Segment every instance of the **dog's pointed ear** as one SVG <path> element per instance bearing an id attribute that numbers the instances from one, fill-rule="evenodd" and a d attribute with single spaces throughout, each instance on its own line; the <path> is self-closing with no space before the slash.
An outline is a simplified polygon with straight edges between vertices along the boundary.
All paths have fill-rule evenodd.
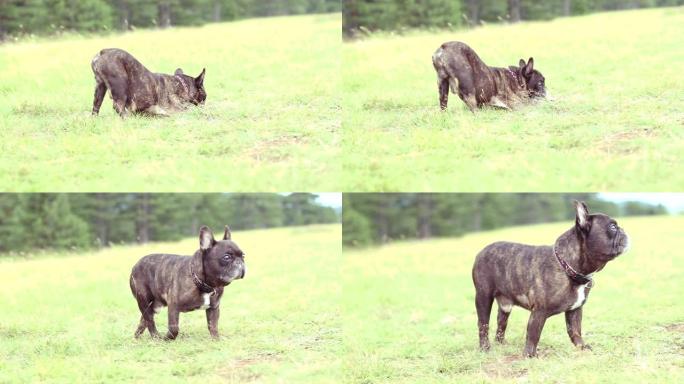
<path id="1" fill-rule="evenodd" d="M 231 240 L 231 233 L 230 229 L 228 225 L 225 225 L 224 236 L 223 235 L 223 240 Z"/>
<path id="2" fill-rule="evenodd" d="M 530 57 L 527 63 L 528 64 L 525 64 L 523 72 L 524 75 L 527 76 L 531 75 L 532 72 L 534 68 L 534 59 L 531 57 Z"/>
<path id="3" fill-rule="evenodd" d="M 524 68 L 526 64 L 524 60 L 522 59 L 520 59 L 519 62 L 519 68 L 522 70 Z"/>
<path id="4" fill-rule="evenodd" d="M 199 233 L 200 249 L 204 251 L 209 249 L 214 246 L 216 242 L 213 235 L 212 231 L 206 226 L 201 226 Z"/>
<path id="5" fill-rule="evenodd" d="M 576 226 L 583 231 L 586 232 L 591 228 L 591 224 L 589 218 L 589 212 L 587 207 L 584 202 L 574 201 L 576 212 Z"/>
<path id="6" fill-rule="evenodd" d="M 178 68 L 176 69 L 174 74 L 176 75 L 180 75 L 184 74 L 183 70 L 180 68 Z"/>
<path id="7" fill-rule="evenodd" d="M 195 78 L 195 82 L 197 85 L 198 86 L 202 86 L 203 84 L 204 79 L 206 70 L 204 67 L 203 69 L 199 76 Z"/>

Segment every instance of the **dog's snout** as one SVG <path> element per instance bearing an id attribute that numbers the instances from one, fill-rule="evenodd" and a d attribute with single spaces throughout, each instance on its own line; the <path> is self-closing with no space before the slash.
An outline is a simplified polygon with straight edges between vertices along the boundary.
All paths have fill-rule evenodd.
<path id="1" fill-rule="evenodd" d="M 240 279 L 243 279 L 246 273 L 246 267 L 243 263 L 243 266 L 241 270 Z"/>

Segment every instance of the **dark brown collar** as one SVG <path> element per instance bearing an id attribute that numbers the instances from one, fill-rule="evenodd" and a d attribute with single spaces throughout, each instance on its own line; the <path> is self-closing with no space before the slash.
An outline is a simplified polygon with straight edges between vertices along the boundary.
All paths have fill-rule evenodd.
<path id="1" fill-rule="evenodd" d="M 590 275 L 585 275 L 576 271 L 563 259 L 559 256 L 554 245 L 553 252 L 557 260 L 561 266 L 564 270 L 567 276 L 575 283 L 581 285 L 590 284 L 590 287 L 593 286 L 593 281 Z"/>
<path id="2" fill-rule="evenodd" d="M 211 293 L 213 296 L 216 292 L 216 290 L 198 277 L 193 270 L 191 264 L 191 276 L 196 287 L 203 293 Z"/>

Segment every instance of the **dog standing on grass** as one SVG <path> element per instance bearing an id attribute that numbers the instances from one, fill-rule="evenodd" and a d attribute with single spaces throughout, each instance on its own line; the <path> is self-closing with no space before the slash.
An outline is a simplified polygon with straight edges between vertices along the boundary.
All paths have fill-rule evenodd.
<path id="1" fill-rule="evenodd" d="M 225 287 L 235 280 L 244 278 L 246 271 L 243 252 L 231 238 L 230 229 L 226 225 L 223 240 L 216 241 L 210 229 L 203 225 L 199 232 L 200 247 L 193 256 L 182 256 L 171 254 L 151 254 L 140 259 L 133 267 L 130 278 L 130 286 L 142 315 L 134 337 L 138 338 L 147 328 L 152 337 L 160 337 L 154 321 L 154 316 L 162 306 L 168 306 L 168 332 L 165 338 L 169 340 L 175 339 L 179 331 L 179 313 L 202 309 L 206 310 L 206 314 L 209 332 L 214 339 L 219 337 L 217 325 L 219 317 L 219 305 Z"/>
<path id="2" fill-rule="evenodd" d="M 568 335 L 575 346 L 588 349 L 581 336 L 582 309 L 593 285 L 592 275 L 625 251 L 629 242 L 628 236 L 615 220 L 602 213 L 590 214 L 585 203 L 575 201 L 576 219 L 574 226 L 557 238 L 553 246 L 535 246 L 505 242 L 496 242 L 485 247 L 476 257 L 473 268 L 472 276 L 476 292 L 475 302 L 478 319 L 480 348 L 487 351 L 490 347 L 488 335 L 490 315 L 494 299 L 498 304 L 496 342 L 503 342 L 508 319 L 513 305 L 519 306 L 531 311 L 528 323 L 524 356 L 533 357 L 537 355 L 537 345 L 547 317 L 564 312 Z"/>

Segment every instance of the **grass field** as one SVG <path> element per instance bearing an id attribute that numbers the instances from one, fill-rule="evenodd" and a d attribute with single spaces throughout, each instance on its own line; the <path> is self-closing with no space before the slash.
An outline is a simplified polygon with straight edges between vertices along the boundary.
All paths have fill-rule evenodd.
<path id="1" fill-rule="evenodd" d="M 98 252 L 66 255 L 43 255 L 31 260 L 0 261 L 0 383 L 53 382 L 73 383 L 114 382 L 204 383 L 209 382 L 337 382 L 340 367 L 341 335 L 339 308 L 341 286 L 336 265 L 341 259 L 341 226 L 327 225 L 240 232 L 233 233 L 233 238 L 245 252 L 248 269 L 245 279 L 231 284 L 223 295 L 219 325 L 222 340 L 212 341 L 207 330 L 204 310 L 180 314 L 180 336 L 173 342 L 152 340 L 147 333 L 139 340 L 132 338 L 140 315 L 128 285 L 131 266 L 143 255 L 154 252 L 192 253 L 199 247 L 195 238 L 176 243 L 159 243 L 142 246 L 119 246 Z M 161 333 L 166 331 L 166 309 L 155 317 Z"/>
<path id="2" fill-rule="evenodd" d="M 343 365 L 346 381 L 352 383 L 434 383 L 509 382 L 560 383 L 675 383 L 684 381 L 684 310 L 681 303 L 684 292 L 684 268 L 680 251 L 681 233 L 684 217 L 651 217 L 618 220 L 631 237 L 632 248 L 595 275 L 595 286 L 584 308 L 583 339 L 592 346 L 593 351 L 579 351 L 569 342 L 562 314 L 552 317 L 547 321 L 541 336 L 538 359 L 522 359 L 528 311 L 514 306 L 509 321 L 505 345 L 493 344 L 490 353 L 479 352 L 471 269 L 476 253 L 487 244 L 501 239 L 536 244 L 549 244 L 572 223 L 563 223 L 511 228 L 468 235 L 460 238 L 400 243 L 358 251 L 345 251 L 343 305 L 345 358 Z M 495 327 L 495 310 L 490 327 Z"/>
<path id="3" fill-rule="evenodd" d="M 383 34 L 343 45 L 343 159 L 345 191 L 529 191 L 627 190 L 668 191 L 684 187 L 684 72 L 680 69 L 684 59 L 684 7 L 607 13 L 514 25 L 492 25 L 476 29 L 451 32 L 410 32 L 402 37 Z M 440 113 L 436 77 L 430 56 L 444 41 L 463 40 L 476 50 L 485 63 L 494 66 L 515 65 L 520 58 L 535 57 L 535 67 L 544 74 L 548 91 L 554 99 L 511 112 L 487 110 L 471 114 L 457 95 L 450 94 L 448 112 Z"/>
<path id="4" fill-rule="evenodd" d="M 220 191 L 339 190 L 341 168 L 338 161 L 340 120 L 339 85 L 340 14 L 245 20 L 194 28 L 176 28 L 164 31 L 149 30 L 103 37 L 65 37 L 0 45 L 0 189 L 4 191 Z M 169 118 L 136 117 L 123 121 L 115 114 L 109 95 L 105 98 L 99 118 L 90 117 L 95 83 L 90 63 L 93 56 L 104 47 L 118 47 L 128 50 L 153 72 L 172 73 L 178 67 L 195 76 L 206 66 L 205 86 L 208 96 L 206 105 Z"/>

